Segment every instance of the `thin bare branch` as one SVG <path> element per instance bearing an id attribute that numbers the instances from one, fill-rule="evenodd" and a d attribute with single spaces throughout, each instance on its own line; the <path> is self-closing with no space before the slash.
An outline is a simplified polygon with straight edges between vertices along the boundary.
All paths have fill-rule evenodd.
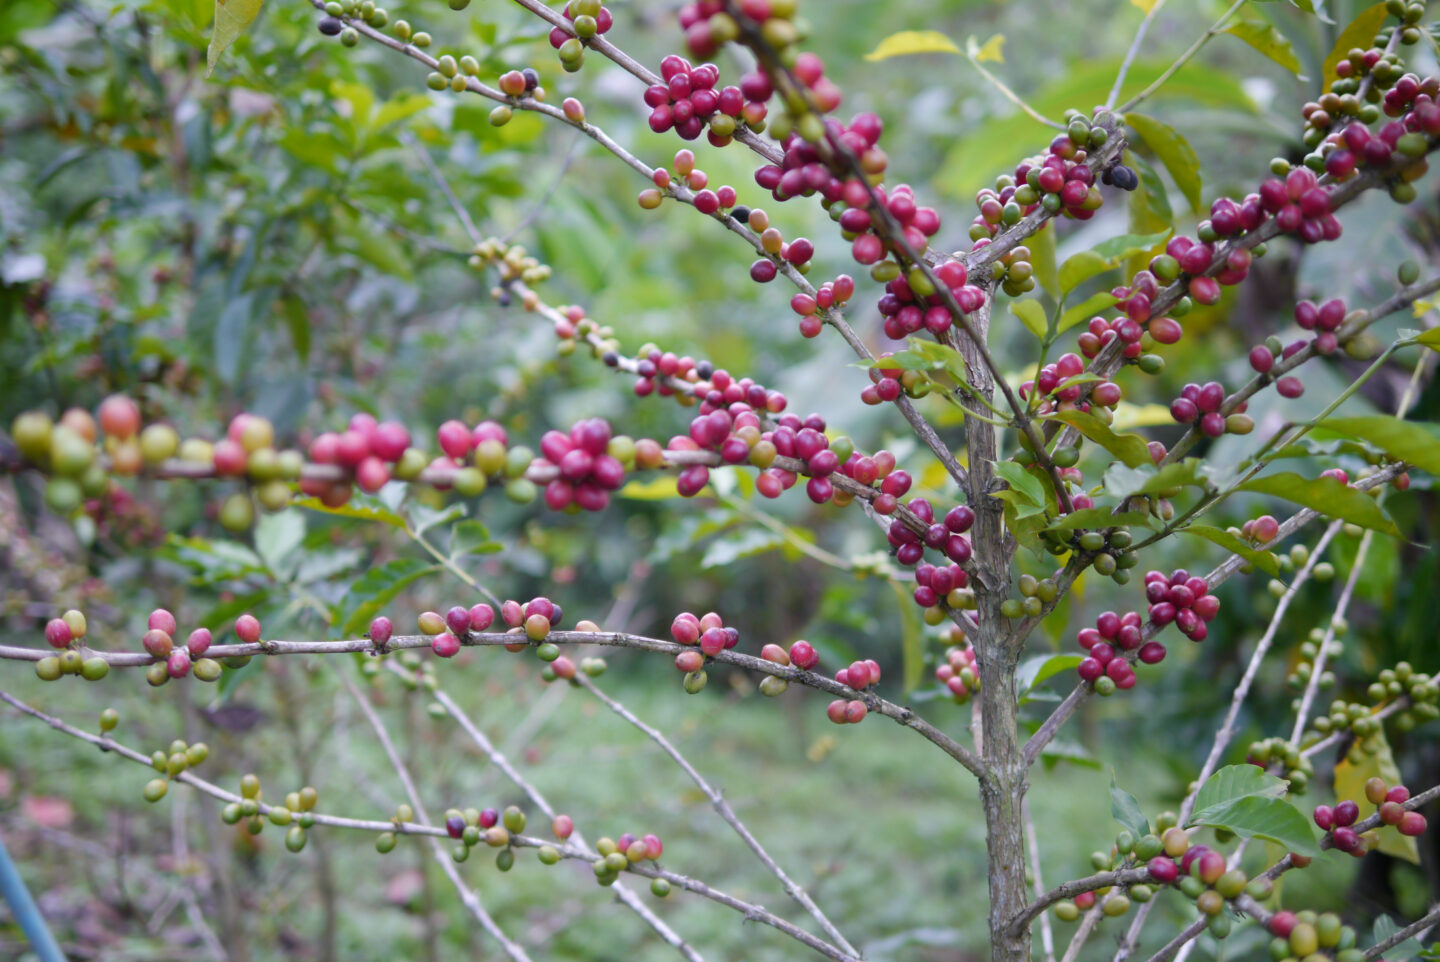
<path id="1" fill-rule="evenodd" d="M 780 882 L 785 891 L 818 923 L 832 941 L 850 954 L 859 954 L 815 903 L 806 891 L 790 878 L 738 817 L 720 792 L 705 779 L 663 733 L 643 721 L 626 707 L 603 691 L 587 675 L 577 674 L 575 681 L 612 711 L 656 743 L 694 783 L 710 802 L 716 812 L 735 832 L 760 861 Z"/>
<path id="2" fill-rule="evenodd" d="M 490 935 L 495 939 L 514 962 L 529 962 L 529 957 L 524 948 L 509 938 L 485 908 L 476 891 L 465 883 L 452 859 L 438 839 L 431 837 L 430 842 L 433 857 L 440 865 L 465 905 Z M 389 735 L 388 731 L 366 696 L 359 691 L 347 672 L 341 671 L 338 676 L 367 719 L 401 783 L 407 798 L 420 824 L 429 827 L 429 820 L 423 801 L 403 759 Z"/>

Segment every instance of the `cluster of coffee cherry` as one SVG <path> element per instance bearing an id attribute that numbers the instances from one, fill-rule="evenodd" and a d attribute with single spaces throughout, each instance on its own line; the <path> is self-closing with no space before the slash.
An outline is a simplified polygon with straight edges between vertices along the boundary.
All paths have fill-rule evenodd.
<path id="1" fill-rule="evenodd" d="M 1077 636 L 1077 644 L 1088 652 L 1077 667 L 1077 673 L 1082 680 L 1092 683 L 1097 694 L 1104 696 L 1134 687 L 1138 679 L 1132 665 L 1120 652 L 1139 649 L 1136 656 L 1149 665 L 1164 659 L 1165 648 L 1157 642 L 1143 643 L 1142 624 L 1138 612 L 1126 612 L 1123 616 L 1107 610 L 1098 616 L 1095 627 L 1082 629 Z"/>
<path id="2" fill-rule="evenodd" d="M 1178 569 L 1168 576 L 1158 571 L 1147 572 L 1145 578 L 1146 597 L 1149 605 L 1148 620 L 1159 629 L 1173 622 L 1192 641 L 1203 641 L 1208 635 L 1207 623 L 1215 618 L 1221 606 L 1218 597 L 1209 593 L 1208 585 L 1203 578 L 1191 575 L 1185 569 Z"/>
<path id="3" fill-rule="evenodd" d="M 697 646 L 676 655 L 675 666 L 685 675 L 683 684 L 686 691 L 693 694 L 703 689 L 708 680 L 705 667 L 708 658 L 735 647 L 739 639 L 738 629 L 725 626 L 719 613 L 709 612 L 700 617 L 688 612 L 682 612 L 671 623 L 671 637 L 679 644 Z"/>
<path id="4" fill-rule="evenodd" d="M 1274 887 L 1267 878 L 1250 880 L 1242 869 L 1227 869 L 1225 856 L 1205 845 L 1191 844 L 1188 832 L 1177 826 L 1170 826 L 1158 837 L 1149 834 L 1136 842 L 1136 854 L 1150 856 L 1143 860 L 1151 878 L 1161 885 L 1174 885 L 1183 894 L 1194 901 L 1202 914 L 1208 917 L 1210 933 L 1221 939 L 1230 933 L 1232 919 L 1225 911 L 1227 904 L 1245 894 L 1256 900 L 1268 900 Z"/>
<path id="5" fill-rule="evenodd" d="M 1085 163 L 1089 151 L 1104 145 L 1110 134 L 1103 126 L 1094 126 L 1082 115 L 1070 110 L 1068 130 L 1053 139 L 1045 154 L 1018 162 L 1013 174 L 998 177 L 993 188 L 982 188 L 975 197 L 978 212 L 968 232 L 977 247 L 987 243 L 1004 228 L 1012 226 L 1041 206 L 1050 214 L 1062 214 L 1080 220 L 1089 220 L 1104 202 L 1095 180 L 1095 172 Z M 1128 168 L 1111 167 L 1101 173 L 1103 182 L 1127 189 L 1133 189 Z M 1114 177 L 1116 169 L 1124 169 L 1129 176 Z"/>
<path id="6" fill-rule="evenodd" d="M 708 127 L 711 141 L 717 146 L 723 146 L 733 134 L 746 106 L 746 98 L 740 87 L 732 85 L 717 89 L 719 70 L 712 62 L 692 66 L 689 61 L 677 55 L 669 55 L 662 60 L 660 67 L 662 83 L 648 87 L 644 95 L 644 102 L 651 110 L 648 120 L 651 130 L 660 133 L 673 129 L 684 140 L 696 140 Z"/>
<path id="7" fill-rule="evenodd" d="M 859 692 L 879 682 L 881 675 L 880 666 L 873 660 L 857 660 L 847 667 L 838 671 L 834 680 Z M 868 712 L 865 702 L 859 699 L 835 699 L 827 705 L 826 713 L 829 720 L 836 724 L 857 724 L 863 720 Z"/>
<path id="8" fill-rule="evenodd" d="M 1343 924 L 1341 918 L 1334 913 L 1322 913 L 1306 910 L 1300 912 L 1280 911 L 1273 914 L 1266 922 L 1266 927 L 1272 937 L 1269 948 L 1270 957 L 1278 962 L 1297 962 L 1302 959 L 1324 959 L 1331 956 L 1337 962 L 1364 962 L 1368 954 L 1356 947 L 1357 936 L 1353 928 Z"/>
<path id="9" fill-rule="evenodd" d="M 969 584 L 969 574 L 957 563 L 938 566 L 922 562 L 916 566 L 914 575 L 916 584 L 912 596 L 916 604 L 925 609 L 934 609 L 943 602 L 954 609 L 969 606 L 965 591 Z"/>
<path id="10" fill-rule="evenodd" d="M 980 687 L 980 678 L 973 647 L 956 645 L 947 649 L 944 660 L 936 669 L 934 674 L 937 681 L 944 685 L 956 704 L 964 705 Z"/>
<path id="11" fill-rule="evenodd" d="M 949 510 L 941 521 L 936 522 L 933 507 L 927 499 L 913 498 L 907 504 L 907 508 L 926 527 L 923 533 L 917 533 L 900 518 L 892 520 L 888 532 L 888 539 L 895 552 L 896 561 L 906 567 L 916 565 L 922 560 L 927 547 L 942 553 L 954 564 L 963 565 L 969 562 L 973 554 L 971 542 L 964 534 L 974 525 L 975 513 L 968 505 L 959 505 Z"/>
<path id="12" fill-rule="evenodd" d="M 511 846 L 511 836 L 523 833 L 527 823 L 527 816 L 518 806 L 510 805 L 501 813 L 493 808 L 482 809 L 448 809 L 445 814 L 444 826 L 448 835 L 459 842 L 452 851 L 452 857 L 457 863 L 467 861 L 471 850 L 483 842 L 488 848 L 497 849 L 495 864 L 500 871 L 508 871 L 514 866 L 514 852 Z"/>
<path id="13" fill-rule="evenodd" d="M 1180 424 L 1197 424 L 1203 434 L 1211 438 L 1217 438 L 1227 433 L 1242 435 L 1249 434 L 1254 428 L 1254 422 L 1245 412 L 1248 406 L 1245 401 L 1235 405 L 1231 413 L 1227 415 L 1220 412 L 1226 397 L 1224 388 L 1219 382 L 1211 381 L 1201 385 L 1190 383 L 1185 385 L 1180 396 L 1170 404 L 1171 416 Z"/>
<path id="14" fill-rule="evenodd" d="M 575 72 L 582 68 L 586 44 L 592 39 L 609 31 L 613 25 L 613 16 L 600 0 L 573 0 L 563 8 L 562 15 L 571 22 L 572 33 L 559 27 L 552 28 L 548 36 L 551 46 L 556 49 L 563 68 L 568 72 Z"/>
<path id="15" fill-rule="evenodd" d="M 794 295 L 791 300 L 792 310 L 801 317 L 799 330 L 803 337 L 812 338 L 817 337 L 823 328 L 821 312 L 843 306 L 855 293 L 855 281 L 850 275 L 842 273 L 832 280 L 821 283 L 813 296 L 804 292 Z"/>
<path id="16" fill-rule="evenodd" d="M 1357 833 L 1353 827 L 1361 818 L 1360 806 L 1355 800 L 1343 799 L 1334 806 L 1321 805 L 1314 808 L 1313 818 L 1317 826 L 1327 833 L 1327 839 L 1334 848 L 1358 858 L 1379 843 L 1378 832 Z M 1380 777 L 1372 777 L 1365 783 L 1365 797 L 1377 810 L 1381 824 L 1395 828 L 1404 836 L 1417 837 L 1425 831 L 1427 824 L 1425 816 L 1417 811 L 1408 811 L 1403 807 L 1410 797 L 1410 791 L 1404 785 L 1388 786 Z"/>
<path id="17" fill-rule="evenodd" d="M 952 327 L 953 319 L 941 295 L 917 269 L 907 275 L 895 276 L 888 281 L 877 306 L 883 318 L 883 332 L 892 340 L 901 340 L 922 330 L 941 336 Z M 969 283 L 968 273 L 964 265 L 956 261 L 948 261 L 935 268 L 935 278 L 945 286 L 963 311 L 969 314 L 983 306 L 985 296 L 982 289 Z"/>
<path id="18" fill-rule="evenodd" d="M 309 786 L 286 794 L 283 804 L 271 805 L 262 815 L 261 810 L 263 791 L 260 779 L 254 773 L 243 775 L 240 782 L 241 801 L 228 804 L 221 809 L 221 819 L 227 824 L 234 825 L 244 821 L 250 835 L 259 835 L 267 822 L 287 829 L 285 843 L 288 850 L 297 854 L 306 846 L 307 832 L 315 823 L 314 808 L 318 802 L 318 790 Z"/>
<path id="19" fill-rule="evenodd" d="M 190 769 L 201 765 L 209 757 L 209 748 L 205 742 L 188 743 L 179 738 L 171 742 L 167 749 L 156 749 L 151 755 L 150 766 L 163 777 L 150 780 L 144 788 L 143 795 L 146 800 L 153 803 L 163 798 L 168 790 L 168 781 Z M 100 725 L 102 733 L 111 731 L 118 722 L 118 714 L 112 709 L 107 709 L 101 714 Z"/>

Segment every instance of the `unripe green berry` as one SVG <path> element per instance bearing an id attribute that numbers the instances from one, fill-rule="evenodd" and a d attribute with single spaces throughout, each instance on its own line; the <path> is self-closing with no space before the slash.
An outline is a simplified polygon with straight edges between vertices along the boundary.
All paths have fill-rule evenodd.
<path id="1" fill-rule="evenodd" d="M 157 802 L 162 799 L 166 795 L 168 788 L 168 782 L 163 779 L 156 778 L 151 780 L 145 785 L 143 795 L 146 801 L 152 803 Z"/>

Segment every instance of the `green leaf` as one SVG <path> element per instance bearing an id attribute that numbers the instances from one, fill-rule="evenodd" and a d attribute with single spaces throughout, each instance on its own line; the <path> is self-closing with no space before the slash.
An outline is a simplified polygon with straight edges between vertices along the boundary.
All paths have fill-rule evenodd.
<path id="1" fill-rule="evenodd" d="M 1068 258 L 1059 268 L 1058 279 L 1062 294 L 1067 293 L 1088 279 L 1108 270 L 1111 266 L 1107 260 L 1093 251 L 1083 251 Z"/>
<path id="2" fill-rule="evenodd" d="M 190 568 L 194 576 L 192 585 L 207 586 L 253 574 L 269 576 L 270 572 L 261 558 L 246 546 L 229 540 L 212 541 L 202 538 L 182 538 L 171 535 L 167 541 L 163 554 L 173 560 Z"/>
<path id="3" fill-rule="evenodd" d="M 1196 813 L 1191 819 L 1191 824 L 1204 825 L 1227 830 L 1242 837 L 1260 839 L 1277 843 L 1292 852 L 1314 858 L 1321 853 L 1310 820 L 1285 799 L 1253 794 L 1219 803 Z"/>
<path id="4" fill-rule="evenodd" d="M 1146 115 L 1134 112 L 1125 115 L 1126 123 L 1144 142 L 1166 168 L 1195 213 L 1202 214 L 1201 198 L 1202 186 L 1198 157 L 1183 136 L 1162 122 Z"/>
<path id="5" fill-rule="evenodd" d="M 373 127 L 378 130 L 423 111 L 429 107 L 431 100 L 428 96 L 421 94 L 402 94 L 385 102 L 374 114 Z"/>
<path id="6" fill-rule="evenodd" d="M 475 520 L 465 520 L 456 524 L 452 530 L 450 545 L 450 553 L 452 558 L 473 554 L 489 554 L 501 552 L 505 548 L 502 544 L 491 539 L 488 529 L 482 522 Z"/>
<path id="7" fill-rule="evenodd" d="M 372 496 L 365 496 L 357 494 L 347 503 L 338 507 L 327 506 L 317 498 L 309 496 L 299 496 L 291 502 L 297 506 L 335 516 L 382 522 L 387 525 L 402 528 L 406 525 L 404 519 L 387 508 Z"/>
<path id="8" fill-rule="evenodd" d="M 1429 347 L 1433 350 L 1440 352 L 1440 327 L 1437 327 L 1413 334 L 1410 338 L 1412 343 Z M 1405 331 L 1401 331 L 1403 336 Z"/>
<path id="9" fill-rule="evenodd" d="M 784 545 L 785 539 L 781 535 L 760 527 L 746 527 L 729 532 L 712 541 L 707 547 L 699 565 L 705 569 L 725 566 L 736 561 L 773 550 Z"/>
<path id="10" fill-rule="evenodd" d="M 1295 74 L 1299 75 L 1301 65 L 1290 42 L 1271 23 L 1255 20 L 1241 20 L 1227 27 L 1224 32 L 1236 36 L 1268 58 Z"/>
<path id="11" fill-rule="evenodd" d="M 1380 2 L 1366 8 L 1340 33 L 1333 48 L 1323 63 L 1321 88 L 1328 89 L 1338 77 L 1336 69 L 1341 60 L 1348 58 L 1348 52 L 1353 48 L 1368 49 L 1373 44 L 1376 34 L 1388 16 L 1385 2 Z"/>
<path id="12" fill-rule="evenodd" d="M 1112 769 L 1112 777 L 1110 789 L 1113 816 L 1122 826 L 1129 830 L 1138 838 L 1150 833 L 1149 821 L 1144 815 L 1137 800 L 1130 794 L 1119 787 Z"/>
<path id="13" fill-rule="evenodd" d="M 246 292 L 227 301 L 215 323 L 213 339 L 214 369 L 218 377 L 226 384 L 234 384 L 238 374 L 241 359 L 249 339 L 248 333 L 254 292 Z"/>
<path id="14" fill-rule="evenodd" d="M 1036 280 L 1045 292 L 1058 299 L 1060 295 L 1059 290 L 1056 255 L 1056 230 L 1047 225 L 1028 238 L 1027 245 L 1031 252 L 1031 262 Z"/>
<path id="15" fill-rule="evenodd" d="M 1035 688 L 1056 675 L 1073 669 L 1081 662 L 1083 655 L 1065 653 L 1063 654 L 1040 654 L 1027 659 L 1018 666 L 1017 671 L 1016 682 L 1021 704 L 1025 703 L 1025 696 Z"/>
<path id="16" fill-rule="evenodd" d="M 1109 239 L 1088 251 L 1078 253 L 1067 259 L 1059 269 L 1059 285 L 1062 293 L 1067 293 L 1088 279 L 1120 265 L 1128 257 L 1139 252 L 1148 251 L 1168 239 L 1172 232 L 1169 228 L 1158 233 L 1142 235 L 1128 234 Z"/>
<path id="17" fill-rule="evenodd" d="M 1220 768 L 1209 777 L 1197 793 L 1193 809 L 1198 812 L 1219 804 L 1252 795 L 1278 797 L 1284 794 L 1288 785 L 1287 780 L 1268 774 L 1256 765 L 1238 764 Z"/>
<path id="18" fill-rule="evenodd" d="M 1094 415 L 1079 411 L 1058 411 L 1049 418 L 1072 426 L 1088 439 L 1101 447 L 1126 465 L 1133 468 L 1143 465 L 1154 465 L 1147 443 L 1141 436 L 1133 434 L 1117 434 L 1103 421 Z"/>
<path id="19" fill-rule="evenodd" d="M 413 533 L 418 536 L 432 528 L 442 524 L 447 524 L 466 516 L 467 510 L 463 503 L 452 503 L 437 509 L 416 501 L 411 501 L 405 508 Z"/>
<path id="20" fill-rule="evenodd" d="M 368 629 L 370 621 L 406 587 L 426 574 L 440 570 L 438 566 L 426 564 L 416 559 L 396 559 L 371 569 L 355 581 L 335 608 L 333 622 L 345 636 L 354 636 Z"/>
<path id="21" fill-rule="evenodd" d="M 1139 188 L 1131 193 L 1128 209 L 1131 230 L 1157 230 L 1174 224 L 1174 216 L 1165 185 L 1152 166 L 1136 152 L 1128 150 L 1124 153 L 1125 163 L 1134 169 L 1139 178 Z"/>
<path id="22" fill-rule="evenodd" d="M 1180 533 L 1197 536 L 1216 544 L 1228 551 L 1244 558 L 1256 567 L 1273 577 L 1279 577 L 1279 568 L 1276 556 L 1268 550 L 1254 548 L 1224 529 L 1206 525 L 1192 524 L 1178 529 Z"/>
<path id="23" fill-rule="evenodd" d="M 1048 743 L 1042 751 L 1040 758 L 1047 770 L 1052 770 L 1060 762 L 1068 762 L 1088 769 L 1101 770 L 1102 764 L 1088 750 L 1078 743 L 1055 739 Z"/>
<path id="24" fill-rule="evenodd" d="M 1046 529 L 1058 533 L 1063 533 L 1079 529 L 1100 529 L 1116 526 L 1143 526 L 1149 522 L 1150 516 L 1144 511 L 1133 511 L 1116 514 L 1109 508 L 1099 507 L 1075 510 L 1049 525 Z"/>
<path id="25" fill-rule="evenodd" d="M 920 684 L 924 676 L 924 655 L 925 639 L 917 608 L 905 585 L 892 580 L 890 584 L 899 604 L 902 650 L 902 680 L 904 692 L 910 693 Z"/>
<path id="26" fill-rule="evenodd" d="M 1240 490 L 1273 495 L 1315 510 L 1324 515 L 1341 518 L 1352 523 L 1398 537 L 1401 533 L 1371 497 L 1332 478 L 1307 479 L 1291 471 L 1255 479 L 1241 485 Z"/>
<path id="27" fill-rule="evenodd" d="M 962 52 L 948 37 L 936 31 L 901 31 L 884 38 L 875 49 L 863 58 L 867 61 L 875 62 L 897 56 L 926 53 L 949 53 L 958 54 Z"/>
<path id="28" fill-rule="evenodd" d="M 295 553 L 303 541 L 306 533 L 305 517 L 301 511 L 288 509 L 277 513 L 262 515 L 255 528 L 255 546 L 257 552 L 276 576 L 284 580 L 295 565 L 291 563 L 297 559 Z"/>
<path id="29" fill-rule="evenodd" d="M 336 176 L 340 175 L 339 160 L 344 158 L 350 153 L 345 144 L 329 132 L 314 132 L 297 128 L 290 128 L 279 138 L 278 143 L 287 152 L 298 159 L 310 165 L 321 169 Z"/>
<path id="30" fill-rule="evenodd" d="M 1080 323 L 1085 322 L 1117 303 L 1117 298 L 1108 291 L 1096 292 L 1080 304 L 1065 310 L 1061 315 L 1056 326 L 1057 333 L 1062 333 Z"/>
<path id="31" fill-rule="evenodd" d="M 1440 427 L 1382 415 L 1366 417 L 1335 417 L 1324 419 L 1318 426 L 1376 445 L 1392 457 L 1422 469 L 1440 478 Z"/>
<path id="32" fill-rule="evenodd" d="M 1048 319 L 1045 311 L 1038 301 L 1028 299 L 1010 302 L 1010 310 L 1030 332 L 1040 339 L 1044 338 L 1048 329 Z"/>
<path id="33" fill-rule="evenodd" d="M 1041 482 L 1020 465 L 1012 461 L 998 461 L 994 465 L 995 474 L 1009 483 L 1011 491 L 1024 501 L 1043 509 L 1046 505 L 1045 489 Z"/>
<path id="34" fill-rule="evenodd" d="M 958 381 L 968 385 L 968 366 L 963 356 L 956 350 L 944 344 L 920 338 L 910 338 L 908 352 L 930 360 L 932 367 L 942 367 Z"/>
<path id="35" fill-rule="evenodd" d="M 1147 234 L 1131 234 L 1121 235 L 1102 242 L 1093 248 L 1093 252 L 1104 258 L 1110 263 L 1117 266 L 1127 258 L 1138 253 L 1148 252 L 1167 241 L 1174 232 L 1168 228 L 1159 232 Z"/>
<path id="36" fill-rule="evenodd" d="M 1110 465 L 1103 477 L 1106 492 L 1117 499 L 1143 494 L 1158 494 L 1170 488 L 1185 486 L 1206 486 L 1197 471 L 1200 461 L 1192 458 L 1157 469 L 1151 463 L 1132 468 L 1118 463 Z"/>
<path id="37" fill-rule="evenodd" d="M 281 305 L 296 356 L 302 363 L 308 361 L 310 349 L 310 328 L 308 311 L 302 298 L 294 294 L 289 294 L 282 299 Z"/>
<path id="38" fill-rule="evenodd" d="M 1395 945 L 1384 953 L 1385 962 L 1403 962 L 1423 952 L 1424 948 L 1418 939 L 1412 936 Z M 1372 934 L 1372 944 L 1377 944 L 1388 939 L 1400 930 L 1400 926 L 1387 915 L 1382 915 L 1376 920 Z M 1434 958 L 1434 951 L 1424 957 Z M 1415 844 L 1414 839 L 1410 837 L 1411 846 Z"/>
<path id="39" fill-rule="evenodd" d="M 258 15 L 263 0 L 215 0 L 213 33 L 207 52 L 207 76 L 212 72 L 221 55 L 237 39 L 241 36 Z"/>

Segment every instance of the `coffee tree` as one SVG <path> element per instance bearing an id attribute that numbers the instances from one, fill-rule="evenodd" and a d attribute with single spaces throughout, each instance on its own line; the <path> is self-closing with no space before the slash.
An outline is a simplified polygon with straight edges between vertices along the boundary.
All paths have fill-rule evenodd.
<path id="1" fill-rule="evenodd" d="M 991 959 L 1179 958 L 1195 950 L 1343 962 L 1414 956 L 1440 916 L 1429 905 L 1373 927 L 1308 906 L 1280 882 L 1373 853 L 1420 862 L 1435 765 L 1427 727 L 1440 711 L 1432 645 L 1397 660 L 1378 619 L 1349 624 L 1357 595 L 1434 591 L 1433 561 L 1408 580 L 1374 562 L 1422 539 L 1440 437 L 1429 423 L 1436 229 L 1427 158 L 1440 142 L 1436 41 L 1421 0 L 1343 9 L 1237 1 L 1206 27 L 1154 0 L 1100 13 L 1126 34 L 1118 62 L 1024 98 L 1001 78 L 1019 57 L 1001 33 L 959 44 L 899 6 L 859 37 L 875 67 L 833 69 L 816 38 L 846 33 L 819 0 L 697 0 L 681 6 L 518 0 L 502 32 L 463 0 L 402 10 L 354 0 L 227 0 L 210 25 L 181 3 L 12 8 L 3 34 L 12 105 L 53 108 L 36 126 L 80 143 L 45 163 L 36 190 L 98 149 L 127 152 L 179 199 L 158 213 L 110 192 L 67 217 L 113 240 L 134 218 L 142 254 L 120 267 L 107 250 L 67 273 L 63 242 L 33 252 L 17 230 L 6 254 L 7 363 L 19 383 L 0 457 L 11 486 L 12 571 L 43 597 L 13 613 L 7 732 L 37 722 L 139 767 L 130 795 L 164 806 L 193 791 L 252 849 L 263 832 L 300 854 L 311 838 L 430 852 L 493 956 L 545 957 L 545 938 L 492 909 L 498 874 L 577 862 L 645 926 L 638 942 L 696 960 L 708 952 L 658 898 L 707 900 L 765 928 L 759 957 L 905 957 L 865 920 L 825 911 L 818 887 L 783 866 L 668 726 L 648 722 L 607 684 L 654 656 L 672 661 L 687 712 L 706 718 L 721 687 L 839 725 L 820 752 L 842 752 L 856 725 L 930 743 L 920 765 L 958 766 L 975 783 L 979 811 L 943 804 L 945 821 L 983 826 L 986 879 L 958 877 L 945 902 L 975 918 Z M 708 878 L 701 844 L 652 830 L 638 794 L 622 827 L 589 823 L 583 791 L 549 788 L 474 719 L 468 696 L 509 657 L 524 680 L 580 691 L 651 740 L 764 868 L 772 889 L 729 890 Z M 1062 806 L 1033 819 L 1026 795 L 1090 758 L 1065 728 L 1097 713 L 1141 730 L 1167 675 L 1196 675 L 1221 694 L 1201 729 L 1187 718 L 1178 796 L 1151 812 L 1123 787 L 1142 760 L 1112 743 L 1110 793 L 1070 803 L 1113 812 L 1119 834 L 1073 839 L 1095 855 L 1076 865 Z M 289 784 L 256 752 L 241 766 L 196 737 L 198 706 L 234 748 L 249 724 L 226 705 L 275 685 L 298 743 L 304 684 L 331 684 L 351 737 L 378 744 L 402 791 L 391 799 L 346 764 L 331 784 Z M 629 287 L 589 263 L 665 218 L 704 233 L 675 270 L 706 295 L 764 315 L 733 330 L 774 343 L 788 363 L 731 370 L 676 341 L 627 331 L 627 314 L 684 310 L 685 286 Z M 944 164 L 974 209 L 899 182 L 918 147 L 864 73 L 964 63 L 1018 113 L 956 125 Z M 666 559 L 707 568 L 784 550 L 789 562 L 727 598 L 638 617 L 597 590 L 631 549 L 604 516 L 636 509 L 671 518 Z M 803 567 L 893 587 L 901 599 L 836 646 L 761 612 Z M 511 333 L 476 345 L 416 310 L 414 263 L 431 254 L 477 278 Z M 1246 108 L 1276 158 L 1215 188 L 1187 137 L 1214 138 L 1222 117 L 1149 112 L 1167 99 Z M 518 244 L 567 177 L 609 190 L 623 172 L 644 222 L 601 195 L 598 232 Z M 448 723 L 510 786 L 479 802 L 463 774 L 436 784 L 415 704 Z M 277 324 L 319 375 L 320 415 L 285 382 L 241 376 L 259 332 Z M 365 390 L 365 345 L 405 353 L 440 420 Z M 110 38 L 108 60 L 74 59 L 67 75 L 120 85 L 81 130 L 57 65 L 78 35 Z M 138 556 L 129 599 L 52 570 L 42 546 L 78 537 L 78 568 Z M 618 374 L 563 421 L 514 401 L 546 379 L 591 378 Z M 211 954 L 228 957 L 203 917 L 234 914 L 234 879 L 184 901 Z M 574 133 L 553 187 L 526 173 L 547 124 Z M 489 237 L 470 210 L 500 196 L 534 204 L 515 229 Z M 437 115 L 499 158 L 460 180 Z M 1294 74 L 1261 111 L 1235 78 L 1259 69 L 1238 51 Z M 212 368 L 196 372 L 166 339 L 165 316 L 184 307 L 183 336 L 214 345 Z M 465 397 L 463 375 L 476 365 L 515 374 L 490 400 Z M 828 833 L 929 834 L 858 810 Z M 810 352 L 821 370 L 801 391 L 820 413 L 795 411 L 787 382 Z M 391 311 L 439 334 L 408 343 L 374 319 Z M 1157 64 L 1146 53 L 1160 29 L 1187 31 L 1180 53 Z M 142 674 L 153 692 L 123 713 L 103 703 Z M 903 865 L 865 865 L 861 892 L 884 891 Z M 439 311 L 472 296 L 450 273 L 434 294 Z M 166 578 L 200 596 L 145 610 Z M 221 399 L 210 431 L 187 407 L 212 388 Z M 55 692 L 87 684 L 83 720 Z M 530 362 L 539 329 L 563 364 Z M 409 301 L 372 278 L 403 275 Z"/>

